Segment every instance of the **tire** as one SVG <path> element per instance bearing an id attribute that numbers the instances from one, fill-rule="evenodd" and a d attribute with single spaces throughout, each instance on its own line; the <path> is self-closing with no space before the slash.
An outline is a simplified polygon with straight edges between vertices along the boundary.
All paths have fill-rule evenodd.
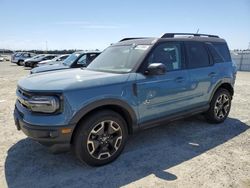
<path id="1" fill-rule="evenodd" d="M 22 61 L 21 60 L 16 63 L 18 64 L 16 65 L 21 66 Z"/>
<path id="2" fill-rule="evenodd" d="M 127 125 L 125 120 L 117 113 L 113 111 L 109 110 L 104 110 L 96 112 L 80 122 L 73 139 L 73 149 L 76 156 L 80 161 L 86 163 L 91 166 L 99 166 L 107 164 L 113 161 L 120 155 L 123 150 L 125 146 L 128 134 Z"/>
<path id="3" fill-rule="evenodd" d="M 209 123 L 220 123 L 224 122 L 230 112 L 231 104 L 232 97 L 228 90 L 224 89 L 218 89 L 214 95 L 211 101 L 209 110 L 205 113 L 205 116 Z"/>

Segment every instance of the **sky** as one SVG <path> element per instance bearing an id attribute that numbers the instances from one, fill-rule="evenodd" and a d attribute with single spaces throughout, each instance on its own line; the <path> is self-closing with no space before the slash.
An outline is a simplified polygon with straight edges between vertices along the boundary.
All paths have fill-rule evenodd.
<path id="1" fill-rule="evenodd" d="M 250 44 L 250 0 L 153 0 L 88 0 L 0 0 L 0 48 L 16 50 L 26 50 L 37 49 L 41 50 L 66 49 L 103 49 L 125 37 L 159 37 L 163 34 L 169 32 L 188 32 L 195 33 L 199 28 L 199 33 L 215 34 L 227 40 L 230 49 L 247 49 Z"/>

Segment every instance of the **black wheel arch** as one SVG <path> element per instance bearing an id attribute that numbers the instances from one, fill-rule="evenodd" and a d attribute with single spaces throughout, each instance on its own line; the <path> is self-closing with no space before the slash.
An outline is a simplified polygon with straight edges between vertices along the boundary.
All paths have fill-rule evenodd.
<path id="1" fill-rule="evenodd" d="M 231 95 L 232 98 L 234 94 L 234 89 L 233 85 L 229 82 L 225 81 L 222 81 L 218 83 L 213 90 L 212 93 L 210 97 L 210 101 L 211 101 L 214 95 L 218 89 L 222 88 L 228 90 Z"/>
<path id="2" fill-rule="evenodd" d="M 130 107 L 130 105 L 123 101 L 118 99 L 103 99 L 91 103 L 84 107 L 74 115 L 75 116 L 71 119 L 70 124 L 76 124 L 75 129 L 74 127 L 72 138 L 74 137 L 74 133 L 77 129 L 79 122 L 80 122 L 86 117 L 97 111 L 104 110 L 112 110 L 118 113 L 123 117 L 127 124 L 128 132 L 130 134 L 132 134 L 138 129 L 137 118 L 135 111 Z"/>

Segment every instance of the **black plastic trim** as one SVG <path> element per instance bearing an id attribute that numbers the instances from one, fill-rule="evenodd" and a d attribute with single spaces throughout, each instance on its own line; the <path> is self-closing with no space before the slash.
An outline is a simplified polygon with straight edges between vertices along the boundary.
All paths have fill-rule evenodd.
<path id="1" fill-rule="evenodd" d="M 187 111 L 185 111 L 173 114 L 166 117 L 159 118 L 152 120 L 144 122 L 140 124 L 139 123 L 139 127 L 142 129 L 145 129 L 157 126 L 162 124 L 163 123 L 167 123 L 176 120 L 191 116 L 197 114 L 207 111 L 209 109 L 209 105 L 205 105 L 205 106 L 198 107 L 194 109 Z"/>
<path id="2" fill-rule="evenodd" d="M 96 101 L 95 101 L 91 103 L 86 106 L 85 106 L 75 114 L 73 118 L 71 119 L 70 124 L 77 124 L 82 118 L 83 117 L 88 113 L 98 108 L 110 105 L 113 105 L 118 107 L 122 109 L 127 111 L 129 114 L 132 121 L 132 123 L 131 127 L 133 131 L 137 129 L 138 129 L 137 121 L 137 117 L 135 112 L 134 111 L 130 106 L 130 105 L 123 101 L 119 99 L 104 99 Z"/>

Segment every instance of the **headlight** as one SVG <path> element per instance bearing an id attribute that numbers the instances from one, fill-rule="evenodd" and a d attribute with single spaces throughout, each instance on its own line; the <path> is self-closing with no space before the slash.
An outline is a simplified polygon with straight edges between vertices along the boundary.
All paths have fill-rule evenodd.
<path id="1" fill-rule="evenodd" d="M 30 109 L 34 112 L 52 113 L 56 112 L 60 107 L 59 100 L 57 97 L 49 96 L 32 96 L 27 102 Z"/>

